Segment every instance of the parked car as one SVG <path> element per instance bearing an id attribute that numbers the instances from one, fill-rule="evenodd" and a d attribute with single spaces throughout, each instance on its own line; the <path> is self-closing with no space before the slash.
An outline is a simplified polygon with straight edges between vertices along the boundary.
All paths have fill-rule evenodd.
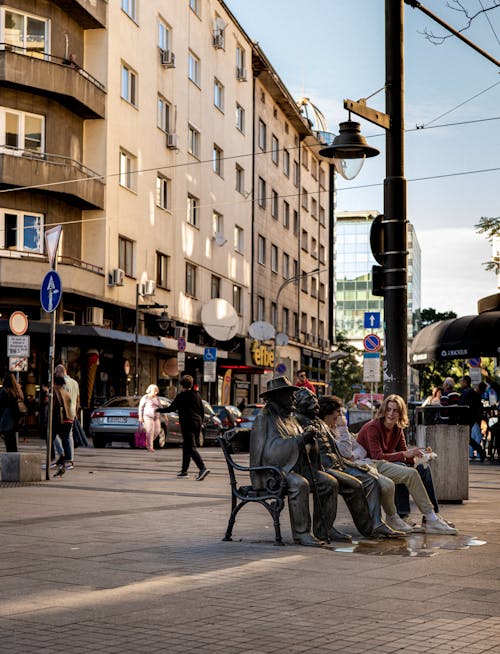
<path id="1" fill-rule="evenodd" d="M 241 421 L 238 426 L 241 428 L 246 428 L 250 429 L 253 427 L 253 423 L 256 417 L 260 412 L 265 405 L 264 403 L 259 403 L 257 404 L 250 404 L 245 407 L 242 412 Z"/>
<path id="2" fill-rule="evenodd" d="M 131 448 L 135 447 L 134 435 L 139 423 L 138 408 L 140 397 L 130 396 L 122 396 L 112 398 L 100 407 L 94 410 L 91 415 L 89 431 L 95 447 L 101 448 L 114 441 L 130 443 Z M 162 448 L 167 444 L 182 443 L 182 437 L 177 412 L 160 413 L 161 432 L 154 442 L 155 448 Z M 205 441 L 215 442 L 216 438 L 222 431 L 222 424 L 207 402 L 203 401 L 205 417 L 198 445 L 202 447 Z M 159 397 L 161 405 L 168 408 L 172 401 L 167 398 Z"/>
<path id="3" fill-rule="evenodd" d="M 241 412 L 236 406 L 232 405 L 213 405 L 212 407 L 215 413 L 221 421 L 223 430 L 225 431 L 232 428 L 239 427 L 241 420 Z"/>

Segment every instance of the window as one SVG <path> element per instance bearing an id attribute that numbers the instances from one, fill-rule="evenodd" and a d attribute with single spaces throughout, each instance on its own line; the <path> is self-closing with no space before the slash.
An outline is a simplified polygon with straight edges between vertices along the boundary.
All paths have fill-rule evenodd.
<path id="1" fill-rule="evenodd" d="M 234 248 L 237 252 L 242 253 L 244 252 L 244 229 L 237 225 L 234 228 Z"/>
<path id="2" fill-rule="evenodd" d="M 286 334 L 290 333 L 289 332 L 289 311 L 287 308 L 283 308 L 282 313 L 282 332 Z"/>
<path id="3" fill-rule="evenodd" d="M 237 314 L 241 315 L 242 313 L 242 289 L 241 287 L 237 285 L 233 285 L 233 306 L 237 313 Z"/>
<path id="4" fill-rule="evenodd" d="M 271 213 L 272 217 L 276 219 L 278 218 L 279 210 L 279 199 L 278 192 L 273 189 L 272 188 L 271 203 Z"/>
<path id="5" fill-rule="evenodd" d="M 321 166 L 319 168 L 319 181 L 321 188 L 326 189 L 325 180 L 325 172 Z"/>
<path id="6" fill-rule="evenodd" d="M 299 331 L 299 318 L 298 313 L 294 312 L 293 315 L 293 336 L 298 339 Z"/>
<path id="7" fill-rule="evenodd" d="M 316 238 L 312 237 L 311 238 L 311 255 L 313 258 L 317 258 L 318 256 L 317 246 L 317 242 Z"/>
<path id="8" fill-rule="evenodd" d="M 0 248 L 37 253 L 43 253 L 44 249 L 44 219 L 43 214 L 37 214 L 29 212 L 10 210 L 12 209 L 0 209 Z"/>
<path id="9" fill-rule="evenodd" d="M 156 252 L 156 283 L 159 288 L 169 289 L 169 277 L 170 257 L 160 252 Z"/>
<path id="10" fill-rule="evenodd" d="M 224 219 L 222 214 L 214 210 L 212 213 L 212 219 L 213 231 L 214 235 L 218 233 L 220 234 L 224 234 Z"/>
<path id="11" fill-rule="evenodd" d="M 124 12 L 131 18 L 136 21 L 136 0 L 121 0 L 121 7 Z"/>
<path id="12" fill-rule="evenodd" d="M 214 143 L 212 159 L 213 163 L 213 171 L 222 178 L 223 174 L 223 150 Z"/>
<path id="13" fill-rule="evenodd" d="M 313 197 L 311 197 L 311 215 L 313 218 L 317 218 L 317 211 L 318 205 L 317 200 Z"/>
<path id="14" fill-rule="evenodd" d="M 316 180 L 318 179 L 318 162 L 315 158 L 311 156 L 311 173 L 312 177 Z"/>
<path id="15" fill-rule="evenodd" d="M 166 210 L 170 208 L 170 193 L 171 181 L 164 176 L 158 173 L 156 181 L 156 205 L 161 208 Z"/>
<path id="16" fill-rule="evenodd" d="M 157 106 L 157 126 L 163 131 L 167 133 L 169 132 L 170 120 L 170 106 L 168 102 L 160 95 L 158 95 Z"/>
<path id="17" fill-rule="evenodd" d="M 221 278 L 215 275 L 212 275 L 211 278 L 211 296 L 210 294 L 211 299 L 220 298 L 221 280 Z"/>
<path id="18" fill-rule="evenodd" d="M 307 190 L 303 187 L 302 189 L 301 200 L 301 205 L 303 209 L 308 210 L 308 194 Z"/>
<path id="19" fill-rule="evenodd" d="M 324 226 L 325 226 L 326 222 L 325 217 L 325 209 L 320 204 L 319 211 L 319 223 Z"/>
<path id="20" fill-rule="evenodd" d="M 277 273 L 278 271 L 278 248 L 275 244 L 271 245 L 271 268 L 272 272 Z"/>
<path id="21" fill-rule="evenodd" d="M 136 191 L 136 164 L 135 166 L 136 159 L 124 150 L 120 150 L 119 161 L 119 181 L 120 185 L 133 191 Z"/>
<path id="22" fill-rule="evenodd" d="M 245 77 L 244 72 L 245 74 L 245 51 L 242 47 L 238 46 L 236 48 L 236 75 L 238 79 L 242 79 Z"/>
<path id="23" fill-rule="evenodd" d="M 263 236 L 259 235 L 258 238 L 258 263 L 264 265 L 265 265 L 266 261 L 266 240 Z"/>
<path id="24" fill-rule="evenodd" d="M 294 160 L 293 165 L 293 182 L 296 187 L 298 187 L 299 186 L 300 174 L 298 161 Z"/>
<path id="25" fill-rule="evenodd" d="M 284 200 L 283 205 L 283 226 L 287 229 L 289 229 L 290 225 L 290 206 L 288 202 Z"/>
<path id="26" fill-rule="evenodd" d="M 305 313 L 301 313 L 301 322 L 300 326 L 301 332 L 305 333 L 304 334 L 308 333 L 307 314 Z"/>
<path id="27" fill-rule="evenodd" d="M 192 195 L 188 193 L 187 204 L 187 222 L 192 225 L 198 228 L 199 220 L 199 199 Z"/>
<path id="28" fill-rule="evenodd" d="M 265 180 L 260 177 L 259 176 L 258 183 L 258 203 L 261 208 L 265 208 L 266 206 L 266 184 Z"/>
<path id="29" fill-rule="evenodd" d="M 235 187 L 237 192 L 241 194 L 245 194 L 245 188 L 244 169 L 238 164 L 236 164 L 235 169 L 235 178 L 236 182 Z"/>
<path id="30" fill-rule="evenodd" d="M 292 277 L 296 279 L 297 277 L 298 279 L 298 262 L 295 258 L 293 261 L 293 272 Z"/>
<path id="31" fill-rule="evenodd" d="M 293 212 L 293 233 L 296 237 L 298 235 L 299 223 L 298 212 L 299 211 L 295 210 Z"/>
<path id="32" fill-rule="evenodd" d="M 4 28 L 1 40 L 5 42 L 6 49 L 12 50 L 19 49 L 34 56 L 43 58 L 44 54 L 49 52 L 49 37 L 48 30 L 49 22 L 42 18 L 8 9 L 3 9 L 0 16 L 4 21 Z"/>
<path id="33" fill-rule="evenodd" d="M 258 131 L 258 145 L 260 149 L 264 151 L 266 150 L 267 136 L 267 128 L 265 123 L 260 119 L 259 118 Z"/>
<path id="34" fill-rule="evenodd" d="M 283 171 L 286 176 L 289 177 L 290 173 L 290 154 L 288 150 L 284 149 L 283 152 Z"/>
<path id="35" fill-rule="evenodd" d="M 185 272 L 186 276 L 185 279 L 185 283 L 186 295 L 192 297 L 196 297 L 196 285 L 197 269 L 194 265 L 190 263 L 186 263 L 186 267 Z"/>
<path id="36" fill-rule="evenodd" d="M 198 86 L 200 86 L 200 61 L 198 57 L 191 52 L 189 52 L 188 57 L 188 78 L 194 83 Z"/>
<path id="37" fill-rule="evenodd" d="M 137 106 L 137 76 L 135 72 L 125 64 L 122 64 L 121 71 L 121 97 L 134 106 Z"/>
<path id="38" fill-rule="evenodd" d="M 301 273 L 301 290 L 306 293 L 308 292 L 308 278 L 304 270 L 302 270 Z"/>
<path id="39" fill-rule="evenodd" d="M 0 144 L 5 144 L 5 148 L 14 148 L 22 150 L 28 150 L 40 153 L 44 151 L 44 128 L 45 124 L 43 116 L 39 115 L 16 111 L 9 108 L 0 107 Z"/>
<path id="40" fill-rule="evenodd" d="M 309 155 L 307 150 L 303 149 L 302 152 L 302 163 L 304 168 L 307 169 L 309 168 Z"/>
<path id="41" fill-rule="evenodd" d="M 320 243 L 319 250 L 319 259 L 321 263 L 325 263 L 326 262 L 325 253 L 325 246 L 321 244 Z"/>
<path id="42" fill-rule="evenodd" d="M 286 253 L 284 253 L 283 256 L 283 271 L 282 269 L 283 277 L 284 279 L 288 279 L 290 274 L 290 256 Z"/>
<path id="43" fill-rule="evenodd" d="M 325 302 L 326 294 L 326 288 L 324 283 L 320 283 L 319 294 L 319 298 L 321 302 Z"/>
<path id="44" fill-rule="evenodd" d="M 214 82 L 214 104 L 220 111 L 224 112 L 224 87 L 219 80 L 215 79 Z"/>
<path id="45" fill-rule="evenodd" d="M 307 231 L 303 229 L 302 232 L 301 243 L 301 247 L 303 251 L 307 252 L 308 250 L 308 235 Z"/>
<path id="46" fill-rule="evenodd" d="M 135 242 L 125 237 L 119 236 L 119 256 L 118 267 L 124 270 L 125 274 L 130 277 L 135 277 Z"/>
<path id="47" fill-rule="evenodd" d="M 191 10 L 199 16 L 200 14 L 200 0 L 189 0 L 189 5 Z"/>
<path id="48" fill-rule="evenodd" d="M 163 20 L 159 19 L 158 22 L 158 46 L 161 50 L 165 52 L 171 49 L 171 30 Z"/>
<path id="49" fill-rule="evenodd" d="M 240 132 L 244 133 L 245 129 L 245 111 L 243 107 L 237 103 L 236 104 L 236 127 Z"/>
<path id="50" fill-rule="evenodd" d="M 318 285 L 317 279 L 314 277 L 312 277 L 311 280 L 311 296 L 315 298 L 317 298 L 318 292 L 318 288 L 317 283 Z"/>
<path id="51" fill-rule="evenodd" d="M 265 301 L 264 297 L 260 296 L 258 296 L 257 301 L 257 320 L 260 321 L 264 321 L 265 319 Z"/>
<path id="52" fill-rule="evenodd" d="M 188 129 L 188 152 L 194 156 L 199 158 L 200 148 L 200 132 L 196 128 L 189 124 Z"/>
<path id="53" fill-rule="evenodd" d="M 275 327 L 276 330 L 277 326 L 277 306 L 275 302 L 271 302 L 270 320 L 271 324 Z"/>
<path id="54" fill-rule="evenodd" d="M 277 137 L 273 134 L 272 136 L 271 149 L 271 157 L 274 164 L 278 165 L 279 163 L 279 142 Z"/>

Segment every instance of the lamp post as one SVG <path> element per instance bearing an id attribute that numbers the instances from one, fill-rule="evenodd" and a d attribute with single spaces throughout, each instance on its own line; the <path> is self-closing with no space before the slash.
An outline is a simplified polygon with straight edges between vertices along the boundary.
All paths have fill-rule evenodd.
<path id="1" fill-rule="evenodd" d="M 139 304 L 140 297 L 150 297 L 155 293 L 141 293 L 140 290 L 141 285 L 137 282 L 136 287 L 135 322 L 135 376 L 134 393 L 137 397 L 139 393 L 139 310 L 144 309 L 159 308 L 163 310 L 159 317 L 155 320 L 161 330 L 166 331 L 173 324 L 166 310 L 168 305 L 162 305 L 157 303 L 142 305 Z"/>
<path id="2" fill-rule="evenodd" d="M 318 274 L 325 271 L 318 267 L 308 272 L 296 275 L 285 280 L 280 286 L 277 293 L 275 302 L 276 306 L 277 323 L 279 319 L 278 306 L 279 308 L 279 299 L 281 294 L 285 287 L 292 283 L 297 282 L 303 278 L 307 277 L 311 275 Z M 274 337 L 273 354 L 274 376 L 276 377 L 277 348 L 276 333 Z"/>

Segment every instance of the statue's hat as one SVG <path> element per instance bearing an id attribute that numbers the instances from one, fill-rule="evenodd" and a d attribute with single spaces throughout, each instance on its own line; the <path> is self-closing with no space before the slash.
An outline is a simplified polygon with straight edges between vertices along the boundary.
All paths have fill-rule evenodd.
<path id="1" fill-rule="evenodd" d="M 267 391 L 260 393 L 260 397 L 267 397 L 274 393 L 281 391 L 281 392 L 286 391 L 293 393 L 297 391 L 299 387 L 292 385 L 289 379 L 285 376 L 282 376 L 271 379 L 267 384 Z"/>

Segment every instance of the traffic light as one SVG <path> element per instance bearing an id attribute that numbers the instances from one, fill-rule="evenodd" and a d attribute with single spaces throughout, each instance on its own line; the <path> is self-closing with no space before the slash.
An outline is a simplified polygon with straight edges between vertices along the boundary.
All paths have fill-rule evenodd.
<path id="1" fill-rule="evenodd" d="M 385 252 L 384 245 L 384 230 L 383 215 L 379 214 L 373 220 L 370 230 L 370 245 L 373 256 L 379 265 L 372 266 L 372 294 L 376 296 L 384 296 L 383 279 L 383 269 Z"/>

